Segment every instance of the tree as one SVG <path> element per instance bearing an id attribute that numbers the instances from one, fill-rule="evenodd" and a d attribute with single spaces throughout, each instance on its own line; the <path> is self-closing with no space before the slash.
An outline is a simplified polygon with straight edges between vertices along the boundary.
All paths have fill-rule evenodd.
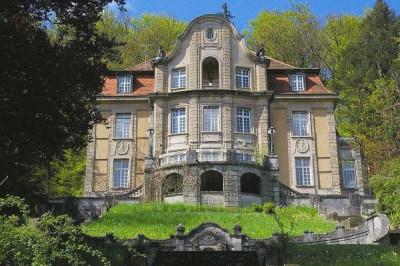
<path id="1" fill-rule="evenodd" d="M 110 69 L 117 70 L 127 69 L 128 68 L 152 58 L 155 57 L 158 48 L 161 44 L 166 52 L 174 49 L 176 39 L 183 31 L 186 27 L 187 23 L 165 15 L 144 14 L 140 17 L 136 18 L 130 18 L 119 16 L 112 12 L 108 11 L 103 14 L 103 19 L 97 23 L 98 31 L 108 36 L 111 40 L 114 39 L 120 44 L 118 50 L 121 54 L 120 60 L 109 61 L 108 65 Z"/>
<path id="2" fill-rule="evenodd" d="M 376 197 L 378 201 L 378 210 L 387 212 L 390 217 L 392 225 L 396 227 L 400 226 L 400 193 L 399 189 L 400 185 L 400 157 L 397 157 L 387 161 L 383 164 L 382 168 L 378 174 L 372 176 L 371 181 L 371 186 L 373 187 Z"/>
<path id="3" fill-rule="evenodd" d="M 281 12 L 276 10 L 272 11 L 263 10 L 255 20 L 250 21 L 250 30 L 244 32 L 250 47 L 254 50 L 261 44 L 264 44 L 266 54 L 274 58 L 293 65 L 297 67 L 320 67 L 326 65 L 323 55 L 324 39 L 321 34 L 321 28 L 315 16 L 311 14 L 308 5 L 292 3 L 292 9 Z"/>
<path id="4" fill-rule="evenodd" d="M 336 117 L 339 123 L 339 134 L 344 135 L 355 135 L 360 141 L 367 160 L 369 172 L 373 173 L 378 171 L 383 161 L 398 155 L 400 138 L 399 136 L 400 126 L 398 122 L 399 114 L 399 108 L 398 101 L 400 96 L 399 83 L 393 74 L 395 65 L 394 63 L 399 54 L 398 45 L 395 39 L 399 31 L 399 21 L 394 12 L 390 10 L 385 2 L 378 0 L 373 9 L 367 12 L 360 25 L 360 33 L 357 39 L 349 43 L 343 51 L 343 59 L 339 62 L 336 75 L 340 73 L 336 80 L 336 89 L 340 94 L 340 98 Z"/>
<path id="5" fill-rule="evenodd" d="M 107 70 L 106 61 L 113 58 L 116 53 L 112 50 L 116 43 L 97 32 L 95 25 L 100 20 L 101 12 L 112 0 L 49 1 L 24 0 L 20 1 L 0 1 L 0 120 L 2 124 L 0 128 L 0 179 L 10 176 L 0 188 L 0 193 L 6 192 L 27 195 L 40 191 L 39 184 L 29 179 L 29 172 L 35 165 L 41 165 L 47 168 L 54 158 L 62 158 L 66 148 L 76 149 L 85 146 L 87 133 L 94 123 L 102 122 L 101 117 L 95 106 L 96 95 L 100 92 L 103 82 L 101 75 Z M 115 0 L 119 5 L 123 6 L 124 0 Z M 50 34 L 48 29 L 52 27 L 57 29 Z"/>
<path id="6" fill-rule="evenodd" d="M 72 219 L 64 215 L 55 217 L 48 212 L 34 222 L 28 216 L 28 207 L 20 197 L 9 196 L 5 198 L 0 198 L 0 265 L 54 265 L 58 264 L 65 265 L 87 265 L 88 262 L 98 265 L 110 265 L 109 261 L 98 251 L 93 249 L 84 243 L 81 231 L 73 223 Z M 11 209 L 13 212 L 6 212 Z"/>

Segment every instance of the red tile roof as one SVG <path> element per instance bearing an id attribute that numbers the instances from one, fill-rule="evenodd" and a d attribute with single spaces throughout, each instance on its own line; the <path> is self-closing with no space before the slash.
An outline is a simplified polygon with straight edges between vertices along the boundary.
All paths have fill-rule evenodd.
<path id="1" fill-rule="evenodd" d="M 268 74 L 268 89 L 273 91 L 278 94 L 335 94 L 327 90 L 320 79 L 317 74 L 306 74 L 306 91 L 299 92 L 291 91 L 290 87 L 288 74 Z"/>
<path id="2" fill-rule="evenodd" d="M 117 77 L 115 76 L 109 76 L 105 77 L 105 80 L 102 93 L 100 94 L 103 96 L 145 96 L 149 94 L 150 93 L 154 92 L 154 77 L 150 75 L 145 75 L 135 76 L 134 74 L 133 83 L 133 92 L 131 93 L 117 94 Z"/>
<path id="3" fill-rule="evenodd" d="M 136 65 L 125 70 L 130 71 L 152 71 L 154 70 L 152 66 L 152 62 L 150 61 L 153 59 L 150 59 L 146 61 Z"/>

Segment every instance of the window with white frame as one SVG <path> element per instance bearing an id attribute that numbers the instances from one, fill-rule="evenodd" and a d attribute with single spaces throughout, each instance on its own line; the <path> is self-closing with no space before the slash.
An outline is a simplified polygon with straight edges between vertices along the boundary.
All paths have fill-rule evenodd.
<path id="1" fill-rule="evenodd" d="M 171 132 L 172 134 L 185 133 L 186 131 L 186 109 L 184 108 L 181 108 L 177 109 L 173 109 L 172 112 L 172 119 Z"/>
<path id="2" fill-rule="evenodd" d="M 248 162 L 252 161 L 252 157 L 251 154 L 245 153 L 237 153 L 236 157 L 237 161 L 241 161 Z"/>
<path id="3" fill-rule="evenodd" d="M 236 130 L 237 132 L 250 133 L 251 131 L 251 110 L 247 108 L 237 108 L 236 117 Z"/>
<path id="4" fill-rule="evenodd" d="M 202 151 L 201 156 L 202 161 L 219 161 L 220 159 L 220 153 L 218 152 L 203 152 Z"/>
<path id="5" fill-rule="evenodd" d="M 309 120 L 308 118 L 309 116 L 307 112 L 292 112 L 292 135 L 295 136 L 309 136 Z"/>
<path id="6" fill-rule="evenodd" d="M 219 119 L 220 121 L 219 116 L 220 112 L 219 111 L 219 107 L 213 106 L 207 106 L 203 108 L 203 131 L 208 132 L 212 132 L 219 131 L 219 123 L 220 125 Z"/>
<path id="7" fill-rule="evenodd" d="M 305 91 L 305 87 L 304 76 L 303 74 L 294 74 L 290 75 L 291 90 L 294 91 Z"/>
<path id="8" fill-rule="evenodd" d="M 118 88 L 117 92 L 121 94 L 126 93 L 131 93 L 132 91 L 132 76 L 130 75 L 126 75 L 122 76 L 118 76 Z"/>
<path id="9" fill-rule="evenodd" d="M 296 185 L 299 186 L 311 186 L 312 184 L 311 179 L 311 175 L 310 158 L 295 158 L 295 165 L 296 181 Z"/>
<path id="10" fill-rule="evenodd" d="M 129 160 L 127 159 L 116 159 L 114 160 L 113 169 L 113 187 L 128 187 L 128 178 Z"/>
<path id="11" fill-rule="evenodd" d="M 172 77 L 172 87 L 173 89 L 184 88 L 186 87 L 186 70 L 184 69 L 179 69 L 177 70 L 173 70 Z"/>
<path id="12" fill-rule="evenodd" d="M 356 179 L 355 166 L 354 161 L 343 161 L 342 164 L 342 169 L 344 185 L 345 188 L 355 188 L 357 187 L 356 183 Z"/>
<path id="13" fill-rule="evenodd" d="M 184 162 L 185 160 L 185 154 L 179 153 L 181 154 L 175 154 L 170 157 L 170 163 L 175 163 Z"/>
<path id="14" fill-rule="evenodd" d="M 208 29 L 207 29 L 206 33 L 206 37 L 208 41 L 210 41 L 214 40 L 215 37 L 214 30 L 210 28 Z"/>
<path id="15" fill-rule="evenodd" d="M 115 138 L 130 138 L 131 136 L 131 114 L 117 114 L 116 116 L 116 120 L 115 125 L 116 123 L 115 130 Z"/>
<path id="16" fill-rule="evenodd" d="M 250 86 L 250 71 L 249 69 L 237 68 L 236 71 L 236 88 L 249 88 Z"/>

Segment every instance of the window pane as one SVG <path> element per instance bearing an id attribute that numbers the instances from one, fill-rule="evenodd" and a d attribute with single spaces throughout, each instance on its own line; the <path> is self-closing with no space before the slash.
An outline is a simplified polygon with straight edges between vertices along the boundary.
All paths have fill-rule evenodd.
<path id="1" fill-rule="evenodd" d="M 131 115 L 129 114 L 117 114 L 116 117 L 116 124 L 115 137 L 118 138 L 130 138 L 131 136 Z"/>
<path id="2" fill-rule="evenodd" d="M 128 187 L 128 172 L 129 160 L 124 159 L 122 160 L 114 160 L 113 179 L 113 186 L 116 187 Z"/>
<path id="3" fill-rule="evenodd" d="M 290 80 L 291 78 L 291 85 L 292 91 L 303 91 L 305 90 L 304 83 L 304 76 L 302 75 L 291 75 Z"/>
<path id="4" fill-rule="evenodd" d="M 182 69 L 183 70 L 174 70 L 172 74 L 172 88 L 185 88 L 186 86 L 186 70 Z"/>
<path id="5" fill-rule="evenodd" d="M 183 133 L 186 131 L 186 113 L 184 108 L 180 109 L 176 109 L 172 110 L 172 124 L 171 126 L 172 134 Z"/>
<path id="6" fill-rule="evenodd" d="M 132 92 L 132 76 L 122 76 L 118 77 L 118 93 L 128 93 Z"/>
<path id="7" fill-rule="evenodd" d="M 308 158 L 295 158 L 296 178 L 296 184 L 302 186 L 310 186 L 311 184 L 311 178 L 310 163 L 310 159 Z"/>
<path id="8" fill-rule="evenodd" d="M 238 88 L 249 88 L 250 82 L 250 71 L 247 69 L 242 69 L 238 68 L 240 69 L 236 69 L 236 78 L 235 76 L 236 86 Z"/>
<path id="9" fill-rule="evenodd" d="M 292 115 L 292 132 L 293 136 L 309 136 L 308 127 L 308 114 L 305 112 L 293 112 Z"/>
<path id="10" fill-rule="evenodd" d="M 342 167 L 344 186 L 346 188 L 355 188 L 357 187 L 356 183 L 356 179 L 354 162 L 350 161 L 346 162 L 342 162 Z"/>
<path id="11" fill-rule="evenodd" d="M 204 107 L 203 114 L 203 131 L 214 132 L 219 130 L 219 108 L 217 107 Z"/>
<path id="12" fill-rule="evenodd" d="M 250 109 L 240 108 L 238 108 L 237 111 L 236 121 L 237 123 L 237 132 L 251 133 L 250 132 Z"/>

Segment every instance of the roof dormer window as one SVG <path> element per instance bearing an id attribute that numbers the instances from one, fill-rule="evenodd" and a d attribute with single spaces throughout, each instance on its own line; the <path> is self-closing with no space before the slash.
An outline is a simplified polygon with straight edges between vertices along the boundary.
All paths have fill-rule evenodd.
<path id="1" fill-rule="evenodd" d="M 294 73 L 296 74 L 292 74 L 289 76 L 291 89 L 293 91 L 305 91 L 305 77 L 303 73 Z"/>
<path id="2" fill-rule="evenodd" d="M 122 76 L 118 76 L 118 87 L 117 91 L 119 95 L 120 94 L 132 93 L 132 75 L 120 75 Z"/>

